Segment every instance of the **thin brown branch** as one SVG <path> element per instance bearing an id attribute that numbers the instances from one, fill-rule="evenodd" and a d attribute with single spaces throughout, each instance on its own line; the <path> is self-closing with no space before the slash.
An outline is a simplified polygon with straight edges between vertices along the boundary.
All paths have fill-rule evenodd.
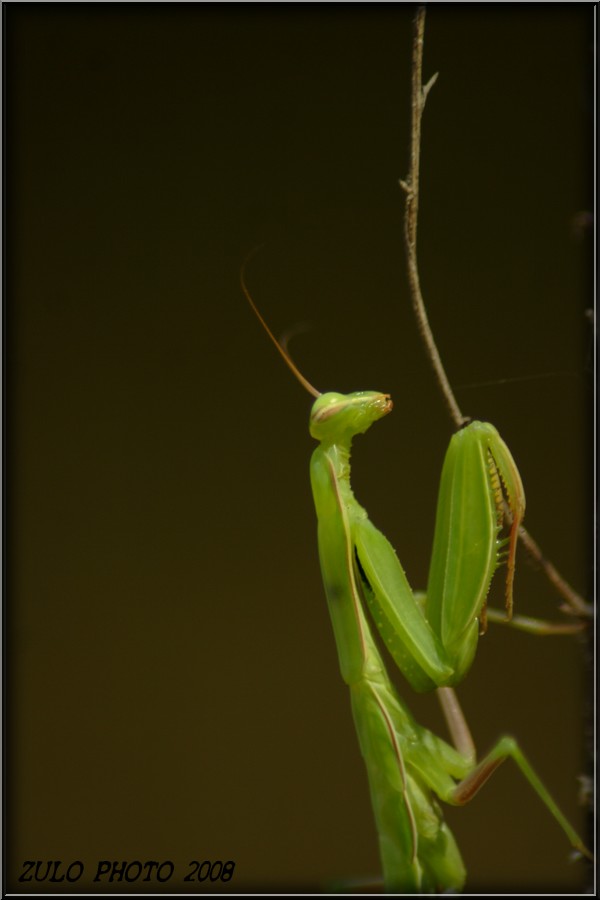
<path id="1" fill-rule="evenodd" d="M 419 194 L 419 180 L 421 133 L 421 121 L 427 96 L 437 77 L 436 73 L 423 88 L 422 81 L 422 67 L 425 14 L 425 7 L 419 7 L 414 21 L 412 77 L 412 112 L 411 135 L 410 168 L 406 180 L 400 180 L 400 184 L 405 193 L 405 242 L 411 298 L 420 335 L 425 345 L 426 351 L 449 413 L 456 428 L 460 428 L 465 422 L 445 372 L 429 323 L 420 285 L 417 258 L 417 229 Z"/>
<path id="2" fill-rule="evenodd" d="M 437 78 L 437 73 L 423 86 L 422 81 L 422 70 L 425 18 L 425 7 L 418 7 L 413 26 L 410 166 L 406 179 L 399 182 L 405 194 L 405 208 L 404 233 L 411 300 L 420 336 L 424 343 L 427 355 L 450 416 L 457 430 L 469 419 L 463 416 L 445 372 L 430 326 L 421 289 L 417 258 L 417 231 L 419 196 L 420 155 L 421 139 L 421 123 L 427 96 Z M 548 580 L 565 602 L 562 611 L 584 618 L 591 616 L 591 606 L 569 585 L 552 564 L 544 556 L 537 544 L 522 526 L 519 531 L 519 538 L 529 556 L 541 569 Z"/>
<path id="3" fill-rule="evenodd" d="M 522 525 L 519 530 L 519 538 L 528 555 L 541 569 L 548 580 L 566 603 L 561 610 L 585 618 L 591 617 L 594 608 L 582 598 L 560 574 L 554 565 L 545 558 L 539 546 Z"/>

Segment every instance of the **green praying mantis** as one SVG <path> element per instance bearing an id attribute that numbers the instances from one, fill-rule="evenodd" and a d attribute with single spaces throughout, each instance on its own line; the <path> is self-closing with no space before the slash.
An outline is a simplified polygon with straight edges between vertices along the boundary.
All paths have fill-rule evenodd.
<path id="1" fill-rule="evenodd" d="M 579 854 L 591 856 L 512 737 L 502 737 L 480 763 L 452 687 L 464 678 L 473 661 L 479 636 L 486 629 L 486 600 L 492 577 L 501 562 L 506 562 L 506 618 L 511 618 L 517 534 L 526 506 L 520 474 L 508 448 L 492 424 L 474 421 L 452 436 L 442 469 L 431 563 L 426 594 L 413 593 L 394 550 L 355 498 L 350 483 L 351 441 L 392 410 L 390 395 L 367 390 L 348 394 L 318 392 L 299 371 L 283 344 L 277 341 L 254 302 L 245 283 L 243 266 L 240 285 L 251 307 L 294 376 L 315 399 L 310 416 L 310 434 L 319 442 L 311 457 L 310 476 L 318 523 L 318 545 L 321 568 L 343 679 L 350 689 L 353 717 L 367 771 L 378 835 L 385 890 L 422 893 L 462 889 L 467 876 L 461 855 L 436 798 L 453 805 L 465 805 L 506 758 L 512 758 Z M 406 680 L 419 692 L 437 689 L 456 746 L 452 746 L 415 721 L 390 680 L 373 634 L 373 625 Z M 508 538 L 501 538 L 505 499 L 513 516 Z"/>

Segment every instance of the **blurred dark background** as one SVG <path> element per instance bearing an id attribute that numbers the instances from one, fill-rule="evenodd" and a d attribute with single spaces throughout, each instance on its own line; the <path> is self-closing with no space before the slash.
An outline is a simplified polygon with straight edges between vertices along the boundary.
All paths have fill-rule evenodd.
<path id="1" fill-rule="evenodd" d="M 402 240 L 403 197 L 397 183 L 408 169 L 412 5 L 55 5 L 5 4 L 4 12 L 6 144 L 7 659 L 8 889 L 24 891 L 203 891 L 318 890 L 334 879 L 378 873 L 377 842 L 346 689 L 341 681 L 318 567 L 315 520 L 308 480 L 310 400 L 294 382 L 251 314 L 239 289 L 239 268 L 248 250 L 265 243 L 247 271 L 253 294 L 276 334 L 303 321 L 311 325 L 292 347 L 301 369 L 321 390 L 381 389 L 394 395 L 395 412 L 356 444 L 353 473 L 356 495 L 397 548 L 413 586 L 425 586 L 440 466 L 451 429 L 411 319 Z M 424 79 L 439 71 L 424 117 L 419 248 L 423 289 L 442 357 L 465 413 L 493 421 L 513 451 L 527 490 L 527 525 L 546 553 L 579 591 L 591 590 L 591 454 L 591 230 L 593 8 L 574 5 L 431 6 L 426 29 Z M 460 692 L 481 753 L 504 732 L 515 734 L 572 823 L 585 829 L 578 793 L 584 758 L 586 701 L 585 644 L 573 638 L 538 639 L 497 626 L 482 640 L 476 663 Z M 468 808 L 447 813 L 469 871 L 469 890 L 578 892 L 586 882 L 583 864 L 570 862 L 568 841 L 510 762 Z M 98 860 L 172 860 L 176 872 L 169 882 L 91 883 Z M 521 556 L 514 590 L 518 612 L 557 619 L 559 599 Z M 83 861 L 85 875 L 75 883 L 17 883 L 24 860 Z M 184 883 L 190 860 L 233 860 L 236 866 L 231 882 Z M 434 697 L 417 697 L 398 681 L 418 720 L 445 735 Z"/>

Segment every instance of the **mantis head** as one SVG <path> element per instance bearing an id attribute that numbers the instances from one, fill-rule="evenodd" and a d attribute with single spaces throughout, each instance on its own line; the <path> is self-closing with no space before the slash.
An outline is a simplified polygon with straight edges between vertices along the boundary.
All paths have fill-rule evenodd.
<path id="1" fill-rule="evenodd" d="M 361 391 L 348 394 L 342 394 L 334 392 L 328 392 L 319 396 L 313 405 L 310 417 L 310 434 L 320 442 L 331 443 L 363 433 L 376 421 L 391 411 L 393 405 L 389 395 L 371 391 Z"/>

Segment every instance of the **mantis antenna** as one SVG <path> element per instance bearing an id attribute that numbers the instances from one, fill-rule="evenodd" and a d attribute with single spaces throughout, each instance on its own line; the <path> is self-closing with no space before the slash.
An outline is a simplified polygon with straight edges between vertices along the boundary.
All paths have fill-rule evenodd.
<path id="1" fill-rule="evenodd" d="M 253 300 L 245 281 L 245 273 L 247 265 L 250 260 L 261 247 L 257 247 L 248 254 L 243 263 L 240 273 L 240 281 L 242 290 L 255 314 L 269 337 L 277 349 L 284 361 L 295 377 L 299 382 L 313 397 L 318 398 L 321 394 L 302 374 L 293 361 L 289 353 L 275 337 Z"/>

